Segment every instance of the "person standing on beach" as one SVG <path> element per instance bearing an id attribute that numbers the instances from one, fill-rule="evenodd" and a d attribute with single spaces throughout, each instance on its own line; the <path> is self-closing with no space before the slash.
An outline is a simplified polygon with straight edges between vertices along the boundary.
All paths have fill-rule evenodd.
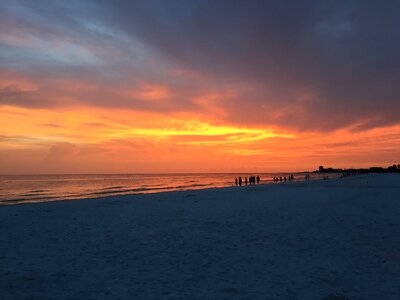
<path id="1" fill-rule="evenodd" d="M 235 178 L 235 185 L 238 186 L 238 180 L 239 179 Z"/>
<path id="2" fill-rule="evenodd" d="M 240 175 L 239 177 L 239 181 L 238 179 L 239 183 L 239 186 L 243 185 L 242 184 L 242 179 Z"/>
<path id="3" fill-rule="evenodd" d="M 257 184 L 261 183 L 260 182 L 260 176 L 257 176 L 256 180 L 257 178 Z"/>
<path id="4" fill-rule="evenodd" d="M 245 178 L 245 185 L 249 184 L 248 183 L 248 180 L 246 176 Z"/>

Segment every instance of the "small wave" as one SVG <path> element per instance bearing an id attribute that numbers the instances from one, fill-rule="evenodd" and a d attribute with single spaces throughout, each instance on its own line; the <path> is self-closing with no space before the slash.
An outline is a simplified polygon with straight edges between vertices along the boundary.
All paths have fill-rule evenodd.
<path id="1" fill-rule="evenodd" d="M 42 197 L 42 195 L 44 195 L 48 194 L 47 192 L 39 193 L 34 193 L 30 192 L 32 193 L 22 194 L 20 195 L 26 197 L 32 197 L 30 196 L 37 197 Z"/>
<path id="2" fill-rule="evenodd" d="M 50 190 L 43 189 L 39 189 L 37 190 L 31 190 L 30 193 L 44 193 L 49 191 Z"/>
<path id="3" fill-rule="evenodd" d="M 126 188 L 126 186 L 110 186 L 112 187 L 107 187 L 100 189 L 103 190 L 118 189 Z"/>
<path id="4" fill-rule="evenodd" d="M 214 183 L 210 183 L 206 184 L 198 184 L 186 185 L 182 185 L 173 187 L 173 188 L 177 188 L 179 189 L 184 188 L 199 187 L 203 187 L 212 186 L 213 184 Z"/>
<path id="5" fill-rule="evenodd" d="M 129 190 L 113 190 L 111 191 L 101 191 L 88 193 L 87 195 L 101 195 L 114 194 L 123 193 Z"/>
<path id="6" fill-rule="evenodd" d="M 0 200 L 1 203 L 11 203 L 21 201 L 25 201 L 29 199 L 27 198 L 19 198 L 17 199 L 8 199 Z"/>
<path id="7" fill-rule="evenodd" d="M 164 185 L 162 184 L 143 184 L 140 186 L 145 187 L 159 187 Z"/>
<path id="8" fill-rule="evenodd" d="M 165 190 L 169 190 L 174 189 L 174 187 L 164 186 L 165 187 L 149 188 L 143 188 L 145 187 L 135 189 L 135 191 L 139 191 L 137 192 L 144 191 L 154 191 Z"/>
<path id="9" fill-rule="evenodd" d="M 52 196 L 44 196 L 46 197 L 28 198 L 20 198 L 8 199 L 0 200 L 1 203 L 11 203 L 22 202 L 46 200 L 56 199 L 60 199 L 60 197 Z"/>
<path id="10" fill-rule="evenodd" d="M 139 187 L 141 188 L 127 189 L 112 190 L 104 191 L 98 191 L 89 193 L 86 195 L 101 195 L 114 194 L 133 193 L 149 191 L 164 190 L 172 189 L 175 187 L 165 187 L 153 188 Z"/>

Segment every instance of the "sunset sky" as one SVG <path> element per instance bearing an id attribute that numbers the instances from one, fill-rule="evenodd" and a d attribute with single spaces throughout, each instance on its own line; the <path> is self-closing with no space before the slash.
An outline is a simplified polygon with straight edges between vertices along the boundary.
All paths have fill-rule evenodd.
<path id="1" fill-rule="evenodd" d="M 0 174 L 186 172 L 266 172 L 315 170 L 320 165 L 336 167 L 355 167 L 388 166 L 400 161 L 400 1 L 311 1 L 157 0 L 130 1 L 126 0 L 37 0 L 1 0 L 0 5 Z"/>

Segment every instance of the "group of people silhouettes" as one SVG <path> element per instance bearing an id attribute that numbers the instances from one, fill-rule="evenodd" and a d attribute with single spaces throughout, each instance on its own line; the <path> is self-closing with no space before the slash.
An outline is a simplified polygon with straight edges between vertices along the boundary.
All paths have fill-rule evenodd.
<path id="1" fill-rule="evenodd" d="M 235 185 L 238 186 L 242 186 L 242 184 L 246 185 L 250 184 L 259 184 L 261 179 L 260 180 L 260 176 L 250 176 L 249 178 L 245 177 L 244 177 L 243 181 L 241 176 L 237 177 L 239 178 L 235 178 Z"/>
<path id="2" fill-rule="evenodd" d="M 273 177 L 273 181 L 276 182 L 283 182 L 290 181 L 294 180 L 294 175 L 292 174 L 287 177 L 286 176 L 282 177 L 283 176 L 277 177 Z"/>
<path id="3" fill-rule="evenodd" d="M 242 178 L 240 175 L 239 177 L 235 178 L 235 185 L 238 186 L 255 184 L 259 184 L 260 182 L 260 176 L 251 176 Z M 292 181 L 295 179 L 293 174 L 286 176 L 273 177 L 273 182 L 280 183 L 278 182 L 283 182 Z M 305 174 L 304 179 L 306 181 L 310 180 L 311 178 L 310 174 Z M 329 179 L 328 175 L 323 177 L 324 181 Z M 341 178 L 343 177 L 342 175 Z"/>
<path id="4" fill-rule="evenodd" d="M 260 182 L 260 176 L 251 176 L 242 178 L 240 175 L 239 177 L 235 178 L 235 185 L 238 186 L 255 184 L 259 184 Z M 283 182 L 292 181 L 295 179 L 293 174 L 287 176 L 273 177 L 273 182 Z M 305 174 L 304 180 L 308 181 L 309 179 L 310 181 L 310 174 Z M 323 180 L 326 180 L 330 177 L 324 176 Z"/>

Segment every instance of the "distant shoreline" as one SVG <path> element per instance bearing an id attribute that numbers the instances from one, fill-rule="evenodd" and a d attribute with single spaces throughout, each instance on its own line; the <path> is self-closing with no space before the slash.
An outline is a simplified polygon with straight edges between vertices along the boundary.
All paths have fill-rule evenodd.
<path id="1" fill-rule="evenodd" d="M 303 181 L 307 176 L 312 180 L 330 179 L 346 177 L 355 175 L 385 173 L 398 173 L 399 169 L 392 170 L 373 168 L 374 172 L 370 172 L 369 169 L 336 169 L 328 168 L 321 171 L 307 172 L 255 173 L 190 173 L 168 174 L 115 174 L 107 175 L 101 174 L 81 175 L 24 175 L 0 176 L 0 205 L 13 205 L 29 203 L 63 201 L 75 201 L 81 199 L 96 199 L 111 196 L 117 196 L 143 194 L 154 194 L 178 191 L 222 188 L 235 186 L 235 178 L 243 177 L 242 189 L 245 185 L 245 178 L 255 175 L 261 175 L 261 184 L 280 184 L 285 182 L 289 175 L 294 175 L 294 182 Z M 274 177 L 281 178 L 282 182 L 272 182 Z"/>

